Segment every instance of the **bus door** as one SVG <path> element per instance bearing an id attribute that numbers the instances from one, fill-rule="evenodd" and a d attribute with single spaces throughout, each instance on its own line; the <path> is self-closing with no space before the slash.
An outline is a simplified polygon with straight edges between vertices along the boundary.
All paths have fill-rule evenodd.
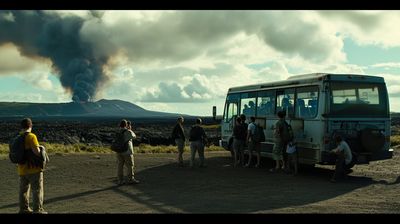
<path id="1" fill-rule="evenodd" d="M 233 129 L 235 122 L 236 117 L 238 116 L 239 110 L 240 94 L 228 94 L 227 97 L 225 105 L 224 115 L 221 124 L 222 135 L 221 137 L 222 139 L 221 146 L 227 149 L 229 143 L 229 139 L 232 135 Z"/>

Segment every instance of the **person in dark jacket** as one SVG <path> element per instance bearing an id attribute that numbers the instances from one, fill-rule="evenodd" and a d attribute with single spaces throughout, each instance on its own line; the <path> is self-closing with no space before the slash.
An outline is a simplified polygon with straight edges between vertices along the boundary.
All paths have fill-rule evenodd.
<path id="1" fill-rule="evenodd" d="M 174 140 L 178 150 L 178 164 L 179 166 L 183 166 L 183 155 L 185 143 L 185 137 L 183 123 L 184 123 L 184 119 L 183 117 L 179 117 L 177 120 L 177 123 L 174 128 L 172 133 L 172 137 Z"/>
<path id="2" fill-rule="evenodd" d="M 202 120 L 199 118 L 196 119 L 196 124 L 191 128 L 189 141 L 190 141 L 191 154 L 190 167 L 193 168 L 194 166 L 194 162 L 196 151 L 197 151 L 199 156 L 200 162 L 199 167 L 206 167 L 204 163 L 205 158 L 204 157 L 204 148 L 208 141 L 207 138 L 206 134 L 204 130 L 201 126 Z"/>
<path id="3" fill-rule="evenodd" d="M 246 128 L 242 123 L 241 117 L 237 117 L 236 119 L 236 123 L 233 132 L 233 146 L 234 158 L 234 162 L 233 166 L 235 167 L 239 164 L 244 164 L 244 154 L 243 154 L 246 138 L 246 134 L 247 130 L 244 128 Z"/>

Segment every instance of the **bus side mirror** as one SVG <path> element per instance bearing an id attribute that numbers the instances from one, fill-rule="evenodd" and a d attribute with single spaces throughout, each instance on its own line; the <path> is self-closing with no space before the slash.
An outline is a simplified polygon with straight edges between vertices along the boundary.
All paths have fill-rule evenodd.
<path id="1" fill-rule="evenodd" d="M 213 106 L 213 118 L 215 122 L 216 119 L 216 106 Z"/>

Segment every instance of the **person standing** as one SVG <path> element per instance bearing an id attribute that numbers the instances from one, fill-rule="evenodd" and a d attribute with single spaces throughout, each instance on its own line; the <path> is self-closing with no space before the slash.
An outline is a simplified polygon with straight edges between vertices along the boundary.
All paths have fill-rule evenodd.
<path id="1" fill-rule="evenodd" d="M 233 138 L 234 136 L 233 143 L 233 155 L 234 162 L 233 166 L 235 167 L 239 164 L 244 164 L 244 158 L 243 154 L 247 131 L 242 123 L 241 117 L 237 117 L 236 120 L 235 126 L 233 132 Z"/>
<path id="2" fill-rule="evenodd" d="M 257 160 L 255 167 L 258 168 L 260 167 L 260 156 L 261 158 L 260 151 L 260 143 L 256 141 L 255 140 L 253 137 L 257 128 L 255 122 L 255 118 L 253 115 L 251 118 L 250 116 L 251 123 L 248 125 L 247 134 L 246 140 L 248 144 L 249 157 L 248 162 L 245 166 L 246 167 L 250 167 L 252 158 L 253 151 L 255 151 L 256 152 Z"/>
<path id="3" fill-rule="evenodd" d="M 189 141 L 191 142 L 190 145 L 191 152 L 190 167 L 192 168 L 194 167 L 194 163 L 196 151 L 198 152 L 200 162 L 199 167 L 206 167 L 205 163 L 204 162 L 205 158 L 204 157 L 204 148 L 207 143 L 207 138 L 206 134 L 204 130 L 200 125 L 202 124 L 202 120 L 199 118 L 196 119 L 196 124 L 191 128 Z"/>
<path id="4" fill-rule="evenodd" d="M 26 162 L 18 165 L 19 185 L 19 213 L 32 213 L 47 214 L 43 207 L 44 190 L 43 183 L 43 167 L 37 166 Z M 33 124 L 31 118 L 26 118 L 21 121 L 22 132 L 19 134 L 25 134 L 25 138 L 24 142 L 26 155 L 36 156 L 41 157 L 41 151 L 39 143 L 35 134 L 31 132 Z M 29 190 L 31 190 L 33 199 L 33 211 L 29 205 Z M 29 150 L 33 153 L 28 152 Z"/>
<path id="5" fill-rule="evenodd" d="M 184 123 L 184 119 L 183 117 L 179 117 L 177 120 L 177 123 L 174 128 L 172 133 L 172 137 L 174 140 L 178 150 L 178 165 L 182 167 L 183 165 L 183 155 L 185 143 L 185 137 L 183 123 Z"/>
<path id="6" fill-rule="evenodd" d="M 284 139 L 285 127 L 285 115 L 286 115 L 284 111 L 278 111 L 277 115 L 279 119 L 276 123 L 275 126 L 274 137 L 275 143 L 272 153 L 273 151 L 273 160 L 275 160 L 276 166 L 275 164 L 275 168 L 270 169 L 270 172 L 275 172 L 279 170 L 280 169 L 285 170 L 285 164 L 283 156 L 283 151 L 285 148 L 286 143 L 285 143 L 283 139 Z"/>
<path id="7" fill-rule="evenodd" d="M 117 171 L 118 181 L 118 185 L 129 184 L 138 184 L 139 182 L 134 176 L 134 166 L 133 145 L 133 141 L 136 137 L 135 133 L 130 129 L 132 129 L 131 124 L 130 122 L 124 119 L 120 121 L 120 127 L 119 134 L 123 136 L 122 137 L 121 140 L 123 144 L 121 144 L 124 149 L 117 153 L 118 170 Z M 126 166 L 127 174 L 127 179 L 128 180 L 124 181 L 123 169 L 124 165 Z"/>

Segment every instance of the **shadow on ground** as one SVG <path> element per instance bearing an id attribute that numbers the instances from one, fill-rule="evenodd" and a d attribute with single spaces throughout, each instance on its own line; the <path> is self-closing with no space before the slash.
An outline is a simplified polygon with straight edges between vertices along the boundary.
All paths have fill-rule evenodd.
<path id="1" fill-rule="evenodd" d="M 103 160 L 91 159 L 92 172 L 85 173 L 80 170 L 71 170 L 65 174 L 65 167 L 47 171 L 54 176 L 62 176 L 70 181 L 61 186 L 55 178 L 49 178 L 46 187 L 52 190 L 50 198 L 46 197 L 44 202 L 45 206 L 53 206 L 54 211 L 71 211 L 62 204 L 67 203 L 74 203 L 81 204 L 90 200 L 92 210 L 83 209 L 82 212 L 120 212 L 140 212 L 173 213 L 179 212 L 188 213 L 241 213 L 264 212 L 282 208 L 301 206 L 328 200 L 374 184 L 392 185 L 400 183 L 400 177 L 390 183 L 384 180 L 377 181 L 369 177 L 350 175 L 349 179 L 344 182 L 339 182 L 334 184 L 329 182 L 333 170 L 318 167 L 300 170 L 299 175 L 295 177 L 284 173 L 269 173 L 267 169 L 272 166 L 270 160 L 263 160 L 263 167 L 259 169 L 253 168 L 232 168 L 229 156 L 214 156 L 207 159 L 208 168 L 200 168 L 178 167 L 173 161 L 172 156 L 168 156 L 169 162 L 164 159 L 150 167 L 139 167 L 136 177 L 140 180 L 140 184 L 131 186 L 127 185 L 118 187 L 115 183 L 114 157 L 103 156 Z M 129 210 L 124 211 L 118 210 L 117 196 L 124 199 L 123 203 L 128 203 Z M 81 185 L 80 191 L 72 193 L 62 190 L 55 192 L 55 187 L 67 188 Z M 18 203 L 10 203 L 0 206 L 0 209 L 10 210 L 18 207 Z M 69 162 L 80 157 L 71 157 L 71 160 L 66 161 L 66 166 L 71 166 Z M 158 158 L 149 158 L 150 162 Z M 6 203 L 14 199 L 9 197 Z M 16 186 L 15 180 L 11 185 Z M 61 162 L 67 158 L 60 158 Z"/>
<path id="2" fill-rule="evenodd" d="M 200 168 L 178 167 L 174 164 L 168 164 L 143 170 L 136 174 L 143 182 L 135 187 L 142 193 L 134 194 L 124 188 L 116 188 L 112 190 L 137 202 L 146 204 L 153 209 L 159 212 L 168 212 L 171 206 L 188 213 L 248 213 L 309 204 L 330 199 L 350 192 L 356 189 L 365 187 L 372 184 L 381 184 L 390 185 L 400 183 L 400 176 L 393 184 L 386 181 L 376 181 L 368 177 L 351 176 L 344 182 L 332 184 L 328 181 L 332 174 L 332 170 L 321 168 L 309 168 L 304 170 L 296 177 L 282 173 L 268 173 L 268 166 L 260 169 L 250 168 L 232 168 L 229 157 L 216 157 L 208 159 L 208 168 Z"/>

